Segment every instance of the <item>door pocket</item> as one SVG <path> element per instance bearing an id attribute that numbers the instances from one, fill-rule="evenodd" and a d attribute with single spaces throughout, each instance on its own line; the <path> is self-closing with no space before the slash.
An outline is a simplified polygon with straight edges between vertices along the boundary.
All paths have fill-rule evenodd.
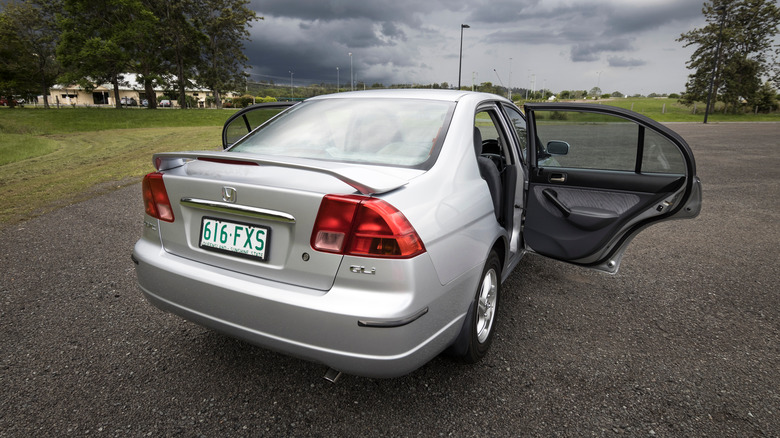
<path id="1" fill-rule="evenodd" d="M 625 213 L 637 205 L 640 201 L 640 197 L 630 193 L 620 193 L 560 187 L 552 187 L 536 186 L 534 189 L 535 195 L 545 210 L 553 216 L 566 219 L 566 221 L 580 229 L 591 231 L 601 229 L 613 223 Z"/>
<path id="2" fill-rule="evenodd" d="M 541 191 L 545 198 L 557 208 L 566 219 L 578 228 L 590 231 L 601 229 L 609 225 L 619 217 L 618 213 L 614 211 L 596 207 L 578 206 L 570 207 L 565 203 L 559 199 L 556 191 L 550 188 L 546 188 Z"/>

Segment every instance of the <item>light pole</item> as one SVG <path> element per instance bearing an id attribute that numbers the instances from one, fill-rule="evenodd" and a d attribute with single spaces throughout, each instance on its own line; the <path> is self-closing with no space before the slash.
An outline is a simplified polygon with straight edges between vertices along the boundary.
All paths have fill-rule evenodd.
<path id="1" fill-rule="evenodd" d="M 499 74 L 498 74 L 496 69 L 494 68 L 493 70 L 495 73 L 502 87 L 504 87 L 504 85 L 500 78 Z"/>
<path id="2" fill-rule="evenodd" d="M 510 56 L 509 61 L 509 70 L 508 87 L 509 91 L 508 92 L 508 97 L 511 102 L 512 98 L 511 84 L 512 64 L 512 59 Z"/>
<path id="3" fill-rule="evenodd" d="M 350 75 L 351 91 L 354 91 L 354 86 L 353 67 L 352 56 L 352 52 L 349 52 L 350 62 Z"/>
<path id="4" fill-rule="evenodd" d="M 337 90 L 337 94 L 340 90 L 340 86 L 339 71 L 339 67 L 336 67 L 337 73 Z"/>
<path id="5" fill-rule="evenodd" d="M 470 26 L 466 24 L 461 24 L 461 32 L 460 45 L 459 66 L 459 73 L 458 86 L 458 90 L 460 90 L 461 86 L 461 81 L 462 63 L 462 59 L 463 37 L 463 29 L 468 28 L 470 28 Z"/>
<path id="6" fill-rule="evenodd" d="M 293 79 L 293 77 L 294 71 L 289 71 L 291 78 L 291 86 L 290 84 L 291 90 L 291 98 L 295 99 L 294 98 Z"/>
<path id="7" fill-rule="evenodd" d="M 707 101 L 703 123 L 707 124 L 708 119 L 708 115 L 710 108 L 712 96 L 714 88 L 714 80 L 717 73 L 719 61 L 721 46 L 722 33 L 726 14 L 726 10 L 725 6 L 721 6 L 716 9 L 721 12 L 721 18 L 718 39 L 715 58 L 715 63 L 713 68 L 713 72 L 711 76 Z"/>

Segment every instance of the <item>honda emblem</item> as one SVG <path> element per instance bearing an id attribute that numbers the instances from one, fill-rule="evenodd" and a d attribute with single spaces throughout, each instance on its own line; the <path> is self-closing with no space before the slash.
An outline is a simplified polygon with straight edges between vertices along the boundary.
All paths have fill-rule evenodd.
<path id="1" fill-rule="evenodd" d="M 236 201 L 237 196 L 237 192 L 235 188 L 225 186 L 225 187 L 222 188 L 222 197 L 223 201 L 230 203 L 235 203 Z"/>

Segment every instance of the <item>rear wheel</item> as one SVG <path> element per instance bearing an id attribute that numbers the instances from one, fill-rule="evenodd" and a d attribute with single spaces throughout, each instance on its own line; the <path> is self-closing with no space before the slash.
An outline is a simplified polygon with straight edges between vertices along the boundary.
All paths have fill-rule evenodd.
<path id="1" fill-rule="evenodd" d="M 496 326 L 496 319 L 500 293 L 500 264 L 499 259 L 495 252 L 491 252 L 487 260 L 473 301 L 461 334 L 461 342 L 466 345 L 461 357 L 466 363 L 476 363 L 485 356 L 493 340 Z"/>

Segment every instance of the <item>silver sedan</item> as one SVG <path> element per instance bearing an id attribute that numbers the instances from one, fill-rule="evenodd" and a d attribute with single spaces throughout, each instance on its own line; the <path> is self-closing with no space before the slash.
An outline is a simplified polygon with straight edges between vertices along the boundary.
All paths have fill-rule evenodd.
<path id="1" fill-rule="evenodd" d="M 222 131 L 225 150 L 155 154 L 156 171 L 144 177 L 145 231 L 132 252 L 140 288 L 151 304 L 192 321 L 264 347 L 327 365 L 332 371 L 372 377 L 395 377 L 411 372 L 446 350 L 470 364 L 487 355 L 500 315 L 501 284 L 527 252 L 614 274 L 629 241 L 645 227 L 660 221 L 695 217 L 701 209 L 701 190 L 692 153 L 683 139 L 668 128 L 633 112 L 602 105 L 572 104 L 528 104 L 522 111 L 510 101 L 492 94 L 434 90 L 384 90 L 320 96 L 295 105 L 279 105 L 275 116 L 267 104 L 248 108 L 230 118 Z"/>

